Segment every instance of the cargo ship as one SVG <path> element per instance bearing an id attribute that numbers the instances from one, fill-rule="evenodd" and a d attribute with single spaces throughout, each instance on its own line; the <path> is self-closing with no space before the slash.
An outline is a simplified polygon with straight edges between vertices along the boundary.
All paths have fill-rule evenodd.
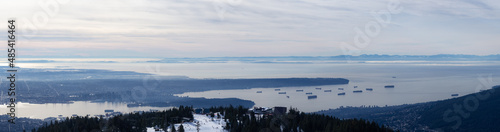
<path id="1" fill-rule="evenodd" d="M 383 87 L 387 88 L 394 88 L 396 86 L 392 85 L 387 85 Z"/>
<path id="2" fill-rule="evenodd" d="M 307 99 L 316 99 L 317 97 L 317 95 L 312 95 L 307 97 L 309 98 Z"/>
<path id="3" fill-rule="evenodd" d="M 356 90 L 354 91 L 352 92 L 354 93 L 362 93 L 362 90 Z"/>

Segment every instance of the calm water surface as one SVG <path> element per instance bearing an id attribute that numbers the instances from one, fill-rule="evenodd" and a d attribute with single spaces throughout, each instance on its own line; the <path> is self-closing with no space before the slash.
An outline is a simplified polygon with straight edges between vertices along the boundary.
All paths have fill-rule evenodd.
<path id="1" fill-rule="evenodd" d="M 442 61 L 438 62 L 418 61 L 371 61 L 360 63 L 313 63 L 309 64 L 251 63 L 230 62 L 226 63 L 135 63 L 145 59 L 100 59 L 90 60 L 65 60 L 70 62 L 48 63 L 19 63 L 20 68 L 46 68 L 69 69 L 99 69 L 119 71 L 133 71 L 141 73 L 149 73 L 159 75 L 180 75 L 195 78 L 277 78 L 300 77 L 328 77 L 349 79 L 351 83 L 344 85 L 333 85 L 305 87 L 281 87 L 279 91 L 274 90 L 278 88 L 255 88 L 239 90 L 221 90 L 183 93 L 176 96 L 202 97 L 209 98 L 237 98 L 254 101 L 257 106 L 279 106 L 294 107 L 306 112 L 310 112 L 345 106 L 377 105 L 379 106 L 417 103 L 451 98 L 451 94 L 459 94 L 460 96 L 478 91 L 477 86 L 484 89 L 500 84 L 500 79 L 497 74 L 500 73 L 500 62 L 473 62 L 467 61 L 463 62 L 455 61 L 450 62 Z M 105 109 L 114 109 L 121 112 L 129 112 L 139 110 L 148 110 L 153 108 L 148 107 L 136 108 L 127 108 L 125 104 L 76 102 L 72 104 L 30 104 L 20 103 L 19 108 L 19 116 L 36 118 L 55 117 L 59 115 L 69 116 L 73 114 L 84 115 L 103 114 Z M 312 91 L 312 95 L 316 95 L 317 99 L 308 99 L 306 93 Z M 395 88 L 384 88 L 385 85 L 395 85 Z M 352 90 L 362 90 L 362 93 L 353 93 Z M 4 106 L 0 106 L 3 114 L 6 110 Z M 343 96 L 336 95 L 343 92 L 347 94 Z M 373 91 L 367 91 L 366 88 L 373 88 Z M 115 63 L 108 63 L 104 61 L 112 61 Z M 283 91 L 287 94 L 277 94 Z M 296 92 L 296 90 L 303 90 L 303 92 Z M 325 93 L 324 90 L 333 90 Z M 482 82 L 481 79 L 490 81 Z M 338 88 L 345 88 L 339 91 Z M 492 75 L 490 79 L 487 75 Z M 317 90 L 318 87 L 323 90 Z"/>
<path id="2" fill-rule="evenodd" d="M 127 107 L 127 104 L 123 103 L 107 103 L 109 102 L 101 103 L 93 103 L 89 101 L 77 101 L 75 102 L 66 104 L 58 103 L 34 104 L 25 103 L 19 102 L 16 106 L 16 111 L 17 117 L 24 117 L 40 119 L 44 119 L 48 117 L 58 117 L 60 114 L 64 117 L 69 117 L 75 114 L 82 116 L 88 115 L 92 116 L 97 115 L 104 115 L 106 110 L 112 110 L 124 113 L 127 113 L 137 111 L 163 110 L 171 108 L 172 107 Z M 6 108 L 6 105 L 0 105 L 1 108 Z M 2 113 L 7 113 L 7 111 L 2 109 Z"/>

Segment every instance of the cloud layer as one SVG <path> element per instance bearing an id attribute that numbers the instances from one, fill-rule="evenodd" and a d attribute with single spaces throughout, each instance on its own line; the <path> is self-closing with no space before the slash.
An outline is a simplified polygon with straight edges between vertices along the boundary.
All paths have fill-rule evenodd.
<path id="1" fill-rule="evenodd" d="M 500 48 L 498 44 L 500 28 L 498 24 L 500 16 L 500 2 L 489 0 L 468 1 L 464 0 L 454 0 L 434 1 L 430 0 L 408 1 L 401 1 L 399 5 L 402 9 L 401 13 L 391 15 L 390 23 L 374 36 L 370 37 L 370 44 L 360 47 L 354 45 L 357 33 L 354 28 L 364 30 L 366 25 L 377 21 L 370 12 L 387 11 L 391 1 L 325 0 L 177 0 L 162 1 L 158 0 L 109 0 L 105 1 L 93 0 L 80 1 L 74 0 L 35 0 L 31 1 L 18 1 L 0 2 L 4 10 L 0 13 L 4 21 L 14 16 L 19 22 L 20 55 L 31 56 L 72 56 L 95 57 L 194 57 L 217 56 L 279 56 L 300 55 L 317 56 L 346 54 L 342 51 L 341 44 L 346 43 L 356 47 L 360 54 L 498 54 Z M 7 30 L 4 26 L 1 30 Z"/>

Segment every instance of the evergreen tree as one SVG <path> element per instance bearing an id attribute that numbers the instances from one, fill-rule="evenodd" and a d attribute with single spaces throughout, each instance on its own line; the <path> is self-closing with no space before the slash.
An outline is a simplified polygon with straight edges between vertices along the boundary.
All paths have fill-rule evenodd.
<path id="1" fill-rule="evenodd" d="M 244 132 L 267 131 L 276 131 L 293 132 L 304 131 L 308 132 L 323 131 L 327 132 L 334 131 L 338 131 L 343 132 L 347 131 L 374 132 L 392 132 L 393 130 L 377 123 L 361 119 L 346 119 L 342 120 L 331 116 L 317 114 L 313 114 L 301 112 L 295 109 L 291 108 L 289 112 L 282 115 L 262 114 L 256 114 L 252 112 L 248 112 L 248 109 L 241 106 L 237 107 L 230 106 L 228 107 L 210 107 L 211 113 L 223 113 L 221 116 L 226 123 L 225 129 L 231 132 Z M 106 119 L 102 117 L 72 117 L 62 121 L 49 122 L 45 124 L 37 129 L 31 131 L 46 132 L 87 131 L 145 131 L 146 127 L 159 126 L 162 128 L 166 128 L 170 127 L 173 132 L 176 132 L 175 123 L 181 123 L 183 118 L 192 118 L 192 107 L 179 106 L 179 107 L 157 112 L 140 112 L 119 115 Z M 177 128 L 181 132 L 185 131 L 182 124 Z"/>
<path id="2" fill-rule="evenodd" d="M 181 124 L 179 127 L 179 128 L 178 132 L 185 132 L 183 125 Z"/>
<path id="3" fill-rule="evenodd" d="M 173 123 L 171 127 L 171 132 L 176 132 L 175 125 Z"/>

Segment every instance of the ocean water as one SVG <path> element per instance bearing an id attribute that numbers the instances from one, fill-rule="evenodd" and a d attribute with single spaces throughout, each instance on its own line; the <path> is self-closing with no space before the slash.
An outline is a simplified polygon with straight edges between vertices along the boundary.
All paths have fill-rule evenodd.
<path id="1" fill-rule="evenodd" d="M 81 116 L 85 116 L 88 115 L 92 117 L 94 116 L 98 117 L 98 115 L 105 115 L 105 110 L 114 110 L 115 112 L 119 112 L 126 113 L 138 111 L 163 110 L 171 108 L 172 107 L 151 107 L 147 106 L 137 107 L 127 107 L 127 103 L 113 103 L 107 102 L 99 103 L 95 103 L 88 101 L 77 101 L 70 103 L 54 103 L 38 104 L 34 104 L 18 102 L 16 106 L 16 117 L 23 117 L 37 119 L 44 119 L 50 117 L 59 117 L 60 114 L 63 117 L 70 117 L 74 114 Z M 6 105 L 0 105 L 1 108 L 6 108 Z"/>
<path id="2" fill-rule="evenodd" d="M 293 107 L 305 112 L 311 112 L 336 108 L 343 106 L 362 106 L 375 105 L 379 106 L 408 104 L 452 98 L 451 94 L 457 94 L 461 96 L 476 92 L 482 89 L 488 89 L 492 86 L 500 84 L 500 62 L 494 61 L 369 61 L 348 63 L 330 62 L 296 63 L 251 63 L 235 62 L 213 63 L 153 63 L 144 61 L 157 59 L 44 59 L 48 62 L 39 62 L 35 59 L 17 64 L 22 68 L 61 69 L 98 69 L 118 71 L 131 71 L 166 76 L 176 75 L 194 78 L 264 78 L 319 77 L 345 78 L 350 80 L 350 84 L 303 87 L 257 88 L 238 90 L 220 90 L 182 93 L 176 96 L 202 97 L 209 98 L 237 98 L 254 101 L 257 106 L 271 107 L 278 106 Z M 29 104 L 23 107 L 20 116 L 38 118 L 60 115 L 58 110 L 70 111 L 66 114 L 104 114 L 103 110 L 94 111 L 83 109 L 69 109 L 92 105 L 97 108 L 114 109 L 119 111 L 130 112 L 121 105 L 94 104 L 89 102 L 80 102 L 71 104 L 43 104 L 44 113 L 38 112 L 41 106 Z M 308 99 L 307 91 L 318 97 L 314 99 Z M 395 85 L 395 88 L 384 88 L 385 85 Z M 274 89 L 279 89 L 287 94 L 280 94 Z M 362 90 L 362 93 L 353 93 L 352 90 Z M 373 88 L 373 91 L 367 91 L 366 88 Z M 343 96 L 336 95 L 345 92 Z M 2 105 L 2 112 L 6 109 Z M 299 93 L 295 90 L 304 90 Z M 327 93 L 323 90 L 332 90 Z M 338 88 L 345 88 L 339 91 Z M 318 90 L 315 88 L 323 88 Z"/>

